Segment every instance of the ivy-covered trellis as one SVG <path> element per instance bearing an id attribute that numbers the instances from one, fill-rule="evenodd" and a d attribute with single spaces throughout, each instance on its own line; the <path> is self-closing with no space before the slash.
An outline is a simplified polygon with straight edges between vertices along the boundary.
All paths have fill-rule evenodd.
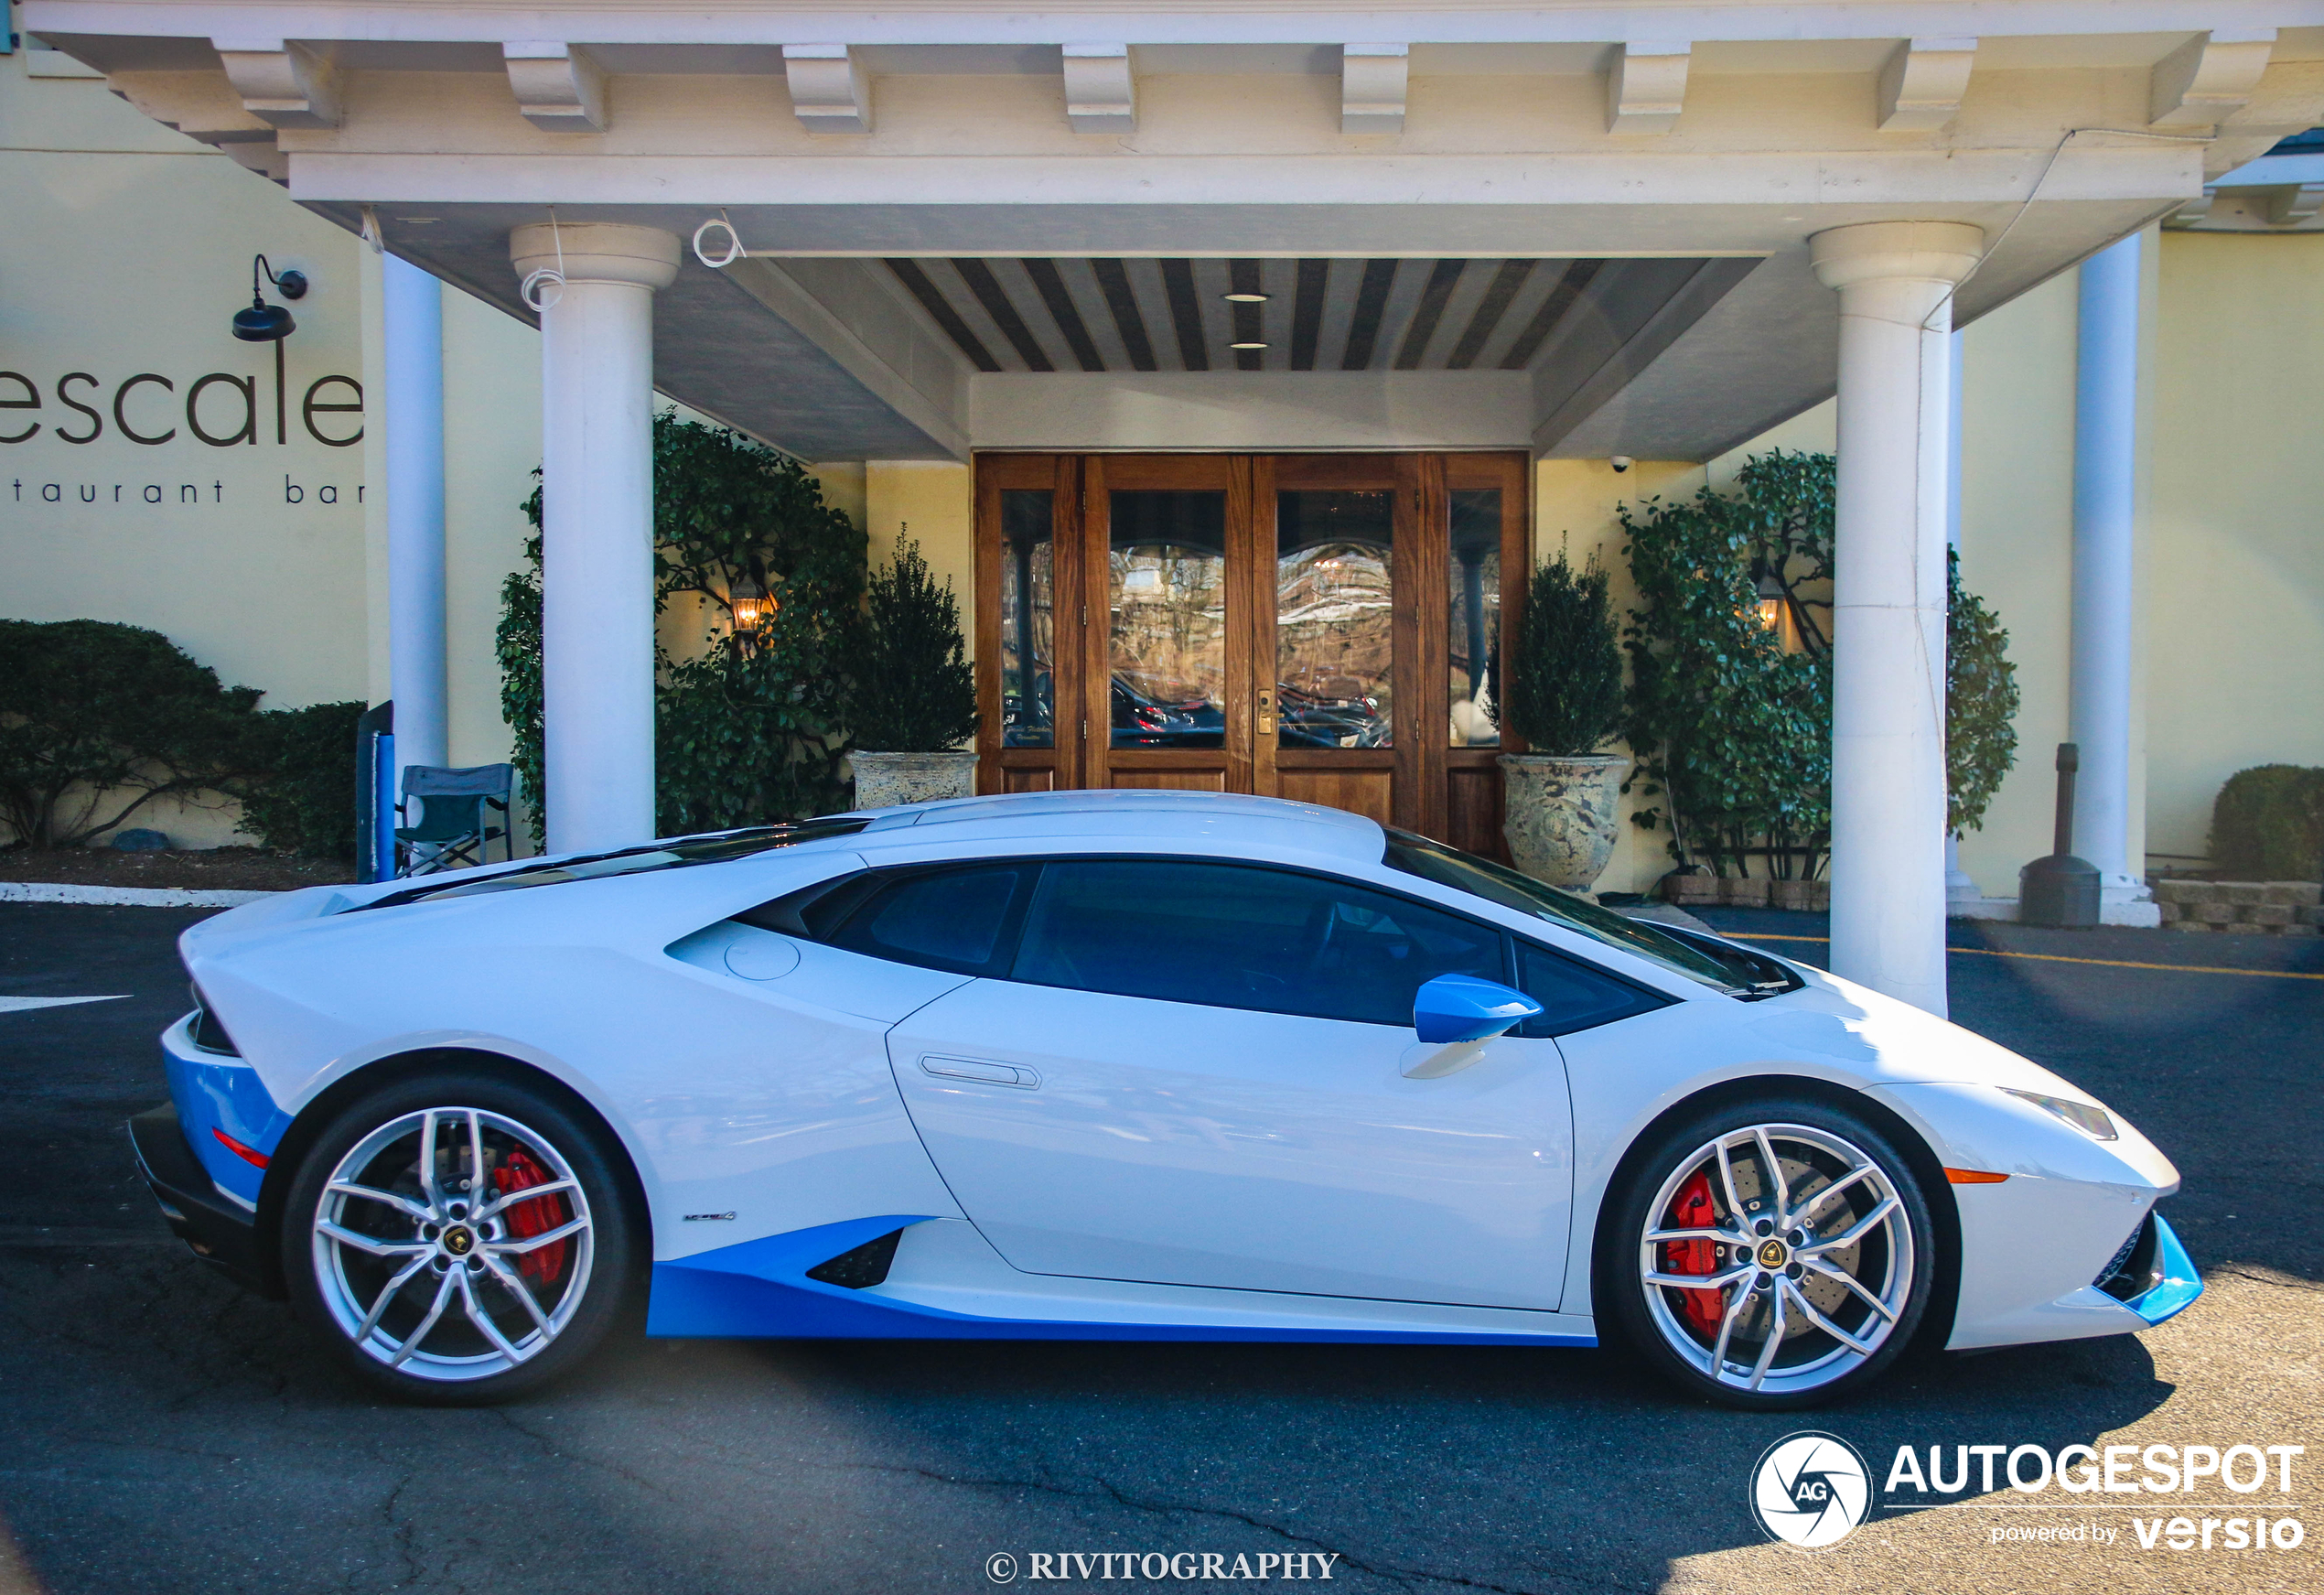
<path id="1" fill-rule="evenodd" d="M 1641 827 L 1667 829 L 1673 859 L 1727 872 L 1805 878 L 1820 872 L 1829 849 L 1832 717 L 1831 638 L 1835 462 L 1833 456 L 1774 452 L 1748 460 L 1729 494 L 1705 490 L 1676 504 L 1652 500 L 1620 512 L 1640 601 L 1623 632 L 1633 672 L 1626 736 L 1637 762 L 1628 788 L 1649 800 L 1633 815 Z M 1949 825 L 1957 834 L 1975 828 L 2015 758 L 2017 696 L 2004 630 L 1981 600 L 1963 589 L 1952 561 L 1947 632 Z"/>
<path id="2" fill-rule="evenodd" d="M 850 663 L 860 642 L 866 554 L 866 534 L 823 498 L 819 485 L 796 461 L 734 432 L 682 419 L 665 410 L 653 426 L 656 609 L 683 595 L 698 595 L 712 619 L 698 655 L 657 658 L 657 830 L 666 835 L 795 818 L 840 807 L 846 794 L 839 766 L 846 749 L 843 708 Z M 502 714 L 515 733 L 515 760 L 531 796 L 536 841 L 554 792 L 544 792 L 542 755 L 541 597 L 541 490 L 523 505 L 534 529 L 524 566 L 506 578 L 496 640 L 502 677 Z M 769 603 L 755 625 L 733 625 L 736 596 L 764 593 Z"/>

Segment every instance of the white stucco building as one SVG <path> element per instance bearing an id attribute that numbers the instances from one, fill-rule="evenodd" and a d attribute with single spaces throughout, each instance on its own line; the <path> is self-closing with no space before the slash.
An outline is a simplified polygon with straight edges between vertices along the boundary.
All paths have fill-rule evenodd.
<path id="1" fill-rule="evenodd" d="M 1981 520 L 1976 473 L 2059 412 L 2027 396 L 2061 286 L 2074 295 L 2064 407 L 2065 572 L 2039 585 L 2044 625 L 2020 641 L 2046 651 L 2059 620 L 2064 725 L 2028 727 L 2028 768 L 1999 812 L 2047 802 L 2047 741 L 2083 743 L 2087 853 L 2135 897 L 2146 847 L 2150 659 L 2140 575 L 2153 493 L 2155 317 L 2167 222 L 2305 240 L 2324 175 L 2250 167 L 2324 113 L 2324 3 L 2287 0 L 1405 6 L 1361 12 L 1213 1 L 1027 12 L 963 2 L 882 10 L 368 0 L 26 0 L 23 25 L 63 71 L 92 72 L 144 116 L 285 186 L 315 249 L 368 233 L 389 258 L 357 260 L 376 331 L 345 329 L 367 393 L 371 695 L 397 699 L 399 738 L 468 759 L 490 712 L 464 684 L 489 643 L 490 595 L 461 578 L 463 520 L 544 465 L 550 755 L 554 848 L 629 843 L 652 824 L 647 421 L 655 391 L 815 462 L 883 542 L 905 521 L 974 599 L 988 789 L 1156 784 L 1270 792 L 1344 805 L 1474 846 L 1497 827 L 1496 749 L 1452 736 L 1479 608 L 1547 535 L 1603 536 L 1607 509 L 1770 436 L 1839 449 L 1833 966 L 1903 997 L 1942 1008 L 1942 555 L 1958 501 L 1973 587 L 2008 587 L 2014 547 L 2043 559 L 2060 539 Z M 1393 704 L 1363 746 L 1294 736 L 1286 598 L 1320 550 L 1374 549 L 1394 639 L 1369 676 L 1300 661 L 1309 699 Z M 1142 560 L 1161 549 L 1221 593 L 1221 635 L 1154 670 L 1219 717 L 1215 748 L 1125 744 L 1120 642 Z M 1962 446 L 1970 486 L 1955 489 L 1953 329 L 1968 326 Z M 1017 626 L 1038 560 L 1045 640 Z M 1626 887 L 1659 872 L 1635 842 L 1617 863 Z M 2011 883 L 1973 846 L 1965 861 L 1990 892 Z M 171 276 L 151 233 L 136 280 Z"/>

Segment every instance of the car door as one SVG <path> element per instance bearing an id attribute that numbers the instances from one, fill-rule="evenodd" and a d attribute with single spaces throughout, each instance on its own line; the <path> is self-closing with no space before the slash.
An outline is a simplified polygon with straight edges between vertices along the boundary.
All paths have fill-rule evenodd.
<path id="1" fill-rule="evenodd" d="M 1006 977 L 978 978 L 919 1009 L 889 1033 L 890 1062 L 916 1126 L 955 1199 L 1012 1266 L 1031 1272 L 1169 1284 L 1554 1309 L 1561 1298 L 1573 1168 L 1568 1097 L 1555 1041 L 1511 1036 L 1488 1043 L 1471 1065 L 1438 1078 L 1413 1079 L 1412 996 L 1426 979 L 1455 971 L 1505 979 L 1508 952 L 1499 930 L 1415 900 L 1323 875 L 1225 862 L 1113 858 L 1046 862 L 1022 906 L 1022 934 Z"/>

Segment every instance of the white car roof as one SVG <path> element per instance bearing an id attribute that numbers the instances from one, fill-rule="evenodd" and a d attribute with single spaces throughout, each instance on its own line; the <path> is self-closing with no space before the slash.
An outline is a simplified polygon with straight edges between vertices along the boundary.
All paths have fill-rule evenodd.
<path id="1" fill-rule="evenodd" d="M 1382 827 L 1368 818 L 1333 808 L 1264 797 L 1158 790 L 1076 791 L 973 797 L 877 812 L 880 823 L 848 841 L 859 846 L 931 841 L 958 835 L 963 842 L 1066 836 L 1116 837 L 1197 842 L 1223 848 L 1284 846 L 1370 862 L 1378 861 L 1385 842 Z"/>

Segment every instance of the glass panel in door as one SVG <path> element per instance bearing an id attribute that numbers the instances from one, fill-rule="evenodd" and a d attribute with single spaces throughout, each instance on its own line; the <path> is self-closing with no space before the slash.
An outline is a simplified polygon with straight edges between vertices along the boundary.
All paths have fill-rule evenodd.
<path id="1" fill-rule="evenodd" d="M 1053 490 L 1011 489 L 1000 492 L 999 566 L 1003 747 L 1046 748 L 1054 747 L 1055 702 Z"/>
<path id="2" fill-rule="evenodd" d="M 1219 749 L 1224 740 L 1227 654 L 1226 493 L 1214 490 L 1114 490 L 1109 498 L 1108 605 L 1110 610 L 1111 746 L 1117 749 Z"/>
<path id="3" fill-rule="evenodd" d="M 1393 683 L 1392 664 L 1393 493 L 1384 490 L 1285 490 L 1276 495 L 1276 588 L 1275 619 L 1280 749 L 1385 748 L 1392 746 Z"/>
<path id="4" fill-rule="evenodd" d="M 1501 489 L 1453 489 L 1449 493 L 1450 557 L 1448 563 L 1449 612 L 1447 630 L 1451 747 L 1498 747 L 1498 662 L 1501 630 L 1501 555 L 1503 530 Z"/>

